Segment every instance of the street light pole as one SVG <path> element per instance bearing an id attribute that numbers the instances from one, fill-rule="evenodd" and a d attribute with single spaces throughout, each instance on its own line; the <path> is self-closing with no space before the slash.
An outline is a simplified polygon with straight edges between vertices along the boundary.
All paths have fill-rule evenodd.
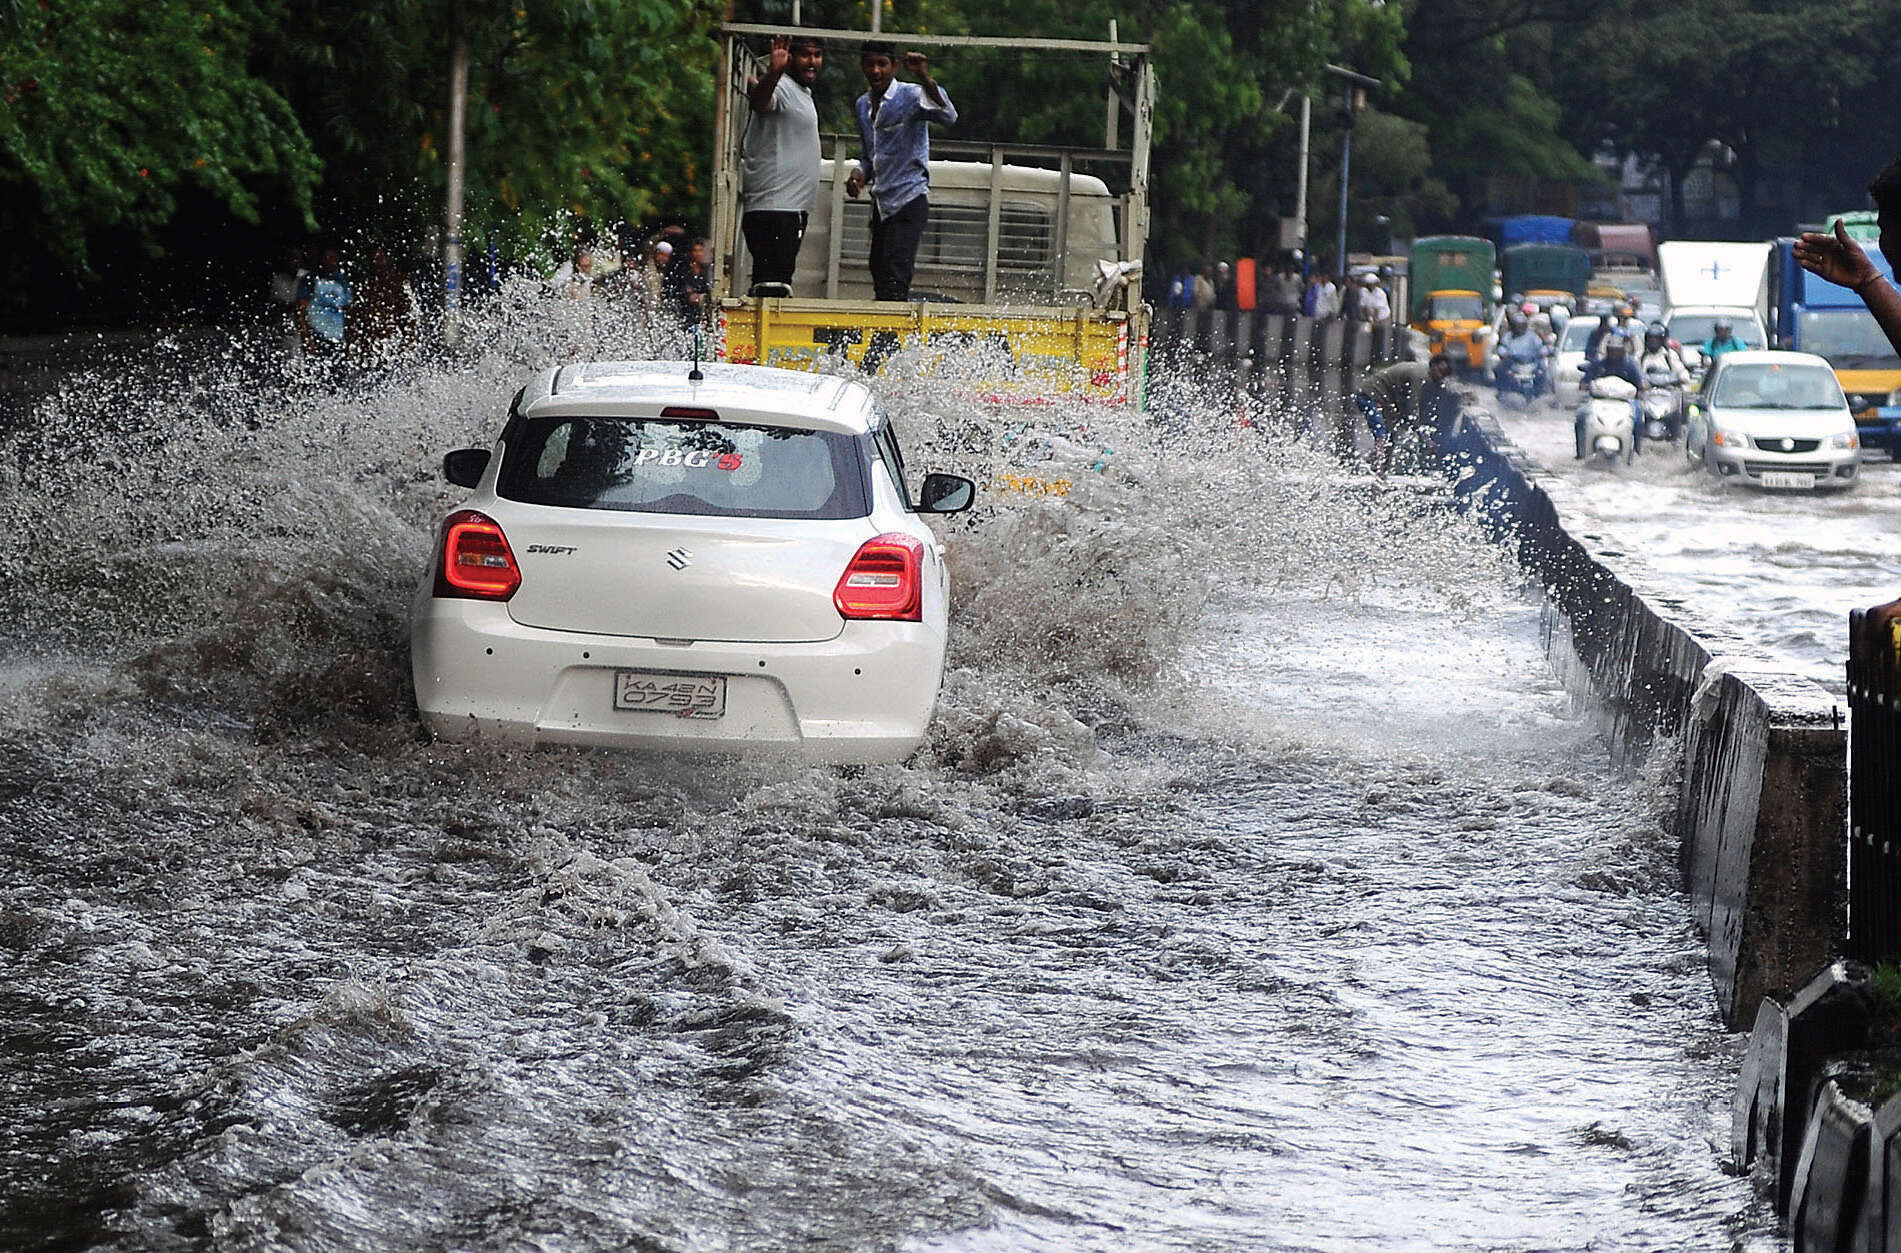
<path id="1" fill-rule="evenodd" d="M 1379 80 L 1344 67 L 1328 64 L 1324 66 L 1326 72 L 1343 79 L 1343 132 L 1341 158 L 1339 216 L 1337 238 L 1336 272 L 1344 278 L 1347 272 L 1346 256 L 1348 196 L 1352 137 L 1355 113 L 1365 104 L 1365 88 L 1378 86 Z"/>
<path id="2" fill-rule="evenodd" d="M 1295 216 L 1297 225 L 1296 248 L 1301 260 L 1302 281 L 1312 270 L 1308 247 L 1308 187 L 1310 156 L 1311 97 L 1303 92 L 1301 103 Z"/>
<path id="3" fill-rule="evenodd" d="M 1335 270 L 1344 285 L 1347 268 L 1347 220 L 1349 196 L 1349 179 L 1354 119 L 1354 86 L 1350 81 L 1343 84 L 1343 131 L 1340 170 L 1340 191 Z"/>

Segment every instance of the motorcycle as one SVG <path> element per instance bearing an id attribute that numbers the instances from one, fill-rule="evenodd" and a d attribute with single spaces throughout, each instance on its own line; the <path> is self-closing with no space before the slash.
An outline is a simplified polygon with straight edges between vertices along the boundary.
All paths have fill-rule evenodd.
<path id="1" fill-rule="evenodd" d="M 1638 390 L 1625 379 L 1614 376 L 1604 376 L 1592 380 L 1579 414 L 1582 426 L 1582 446 L 1587 457 L 1594 453 L 1606 466 L 1621 460 L 1629 464 L 1634 454 L 1634 433 L 1631 403 Z"/>
<path id="2" fill-rule="evenodd" d="M 1544 369 L 1541 361 L 1534 358 L 1508 357 L 1502 354 L 1495 359 L 1494 376 L 1496 392 L 1500 399 L 1510 395 L 1518 395 L 1529 406 L 1544 390 Z"/>
<path id="3" fill-rule="evenodd" d="M 1645 439 L 1674 442 L 1682 432 L 1684 395 L 1672 371 L 1652 368 L 1647 374 L 1648 387 L 1642 404 Z"/>

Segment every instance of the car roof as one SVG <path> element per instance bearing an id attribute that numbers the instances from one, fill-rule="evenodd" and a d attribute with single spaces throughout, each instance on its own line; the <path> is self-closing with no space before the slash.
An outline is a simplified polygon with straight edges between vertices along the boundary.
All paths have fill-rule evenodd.
<path id="1" fill-rule="evenodd" d="M 570 364 L 546 369 L 528 383 L 518 408 L 527 417 L 572 415 L 654 417 L 667 407 L 713 410 L 721 421 L 853 434 L 868 432 L 876 417 L 870 392 L 862 384 L 832 375 L 759 366 L 706 362 L 699 364 L 700 380 L 689 379 L 693 364 L 683 361 L 607 361 Z"/>

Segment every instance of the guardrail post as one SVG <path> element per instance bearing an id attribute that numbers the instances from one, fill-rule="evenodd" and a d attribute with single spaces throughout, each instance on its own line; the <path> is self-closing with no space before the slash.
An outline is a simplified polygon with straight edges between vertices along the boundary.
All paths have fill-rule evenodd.
<path id="1" fill-rule="evenodd" d="M 1291 320 L 1289 332 L 1279 363 L 1283 394 L 1289 413 L 1304 413 L 1318 419 L 1319 415 L 1311 382 L 1313 375 L 1311 367 L 1315 320 L 1303 316 Z M 1317 420 L 1315 424 L 1321 431 L 1323 438 L 1330 438 L 1330 431 Z"/>
<path id="2" fill-rule="evenodd" d="M 1344 461 L 1352 459 L 1357 451 L 1357 427 L 1346 420 L 1344 404 L 1347 393 L 1344 389 L 1341 366 L 1345 358 L 1346 323 L 1338 318 L 1321 323 L 1320 332 L 1315 338 L 1312 374 L 1315 384 L 1316 399 L 1321 408 L 1322 426 L 1331 432 L 1330 442 L 1335 455 Z"/>
<path id="3" fill-rule="evenodd" d="M 1901 750 L 1901 644 L 1897 643 L 1895 623 L 1878 620 L 1875 610 L 1857 610 L 1850 615 L 1847 684 L 1849 712 L 1849 890 L 1847 948 L 1849 955 L 1869 963 L 1901 960 L 1901 914 L 1895 898 L 1901 890 L 1901 770 L 1896 769 L 1896 753 Z"/>
<path id="4" fill-rule="evenodd" d="M 1251 344 L 1254 360 L 1252 383 L 1256 395 L 1267 405 L 1277 404 L 1285 394 L 1284 377 L 1281 367 L 1285 349 L 1286 317 L 1270 314 L 1257 317 Z"/>
<path id="5" fill-rule="evenodd" d="M 1232 391 L 1232 364 L 1234 356 L 1233 335 L 1234 313 L 1217 309 L 1209 311 L 1209 326 L 1207 350 L 1209 355 L 1207 380 L 1217 387 Z"/>
<path id="6" fill-rule="evenodd" d="M 1343 389 L 1349 393 L 1357 389 L 1359 382 L 1373 358 L 1373 345 L 1372 328 L 1361 322 L 1349 325 L 1343 373 Z"/>

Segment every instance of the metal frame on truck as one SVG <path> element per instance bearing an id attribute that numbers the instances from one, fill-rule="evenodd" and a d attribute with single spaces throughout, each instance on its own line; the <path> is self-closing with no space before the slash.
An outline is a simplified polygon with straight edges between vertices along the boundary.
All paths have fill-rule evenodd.
<path id="1" fill-rule="evenodd" d="M 1150 314 L 1140 295 L 1140 267 L 1148 233 L 1150 144 L 1156 87 L 1147 44 L 1051 39 L 933 35 L 728 23 L 720 27 L 722 46 L 716 100 L 712 227 L 713 295 L 719 318 L 717 353 L 727 360 L 807 368 L 836 358 L 876 369 L 893 350 L 938 347 L 964 351 L 942 371 L 977 394 L 1007 401 L 1078 396 L 1100 401 L 1141 403 Z M 954 235 L 937 264 L 945 291 L 919 291 L 910 302 L 882 302 L 868 298 L 864 232 L 844 188 L 859 145 L 857 134 L 823 134 L 821 188 L 790 297 L 747 295 L 748 262 L 740 235 L 741 153 L 749 107 L 745 90 L 759 63 L 744 40 L 780 35 L 814 38 L 851 50 L 874 37 L 904 47 L 1014 50 L 1105 58 L 1107 106 L 1102 148 L 969 142 L 932 136 L 932 209 L 940 234 Z M 1080 216 L 1103 212 L 1111 223 L 1100 231 Z M 934 261 L 920 259 L 919 287 L 926 288 Z"/>

